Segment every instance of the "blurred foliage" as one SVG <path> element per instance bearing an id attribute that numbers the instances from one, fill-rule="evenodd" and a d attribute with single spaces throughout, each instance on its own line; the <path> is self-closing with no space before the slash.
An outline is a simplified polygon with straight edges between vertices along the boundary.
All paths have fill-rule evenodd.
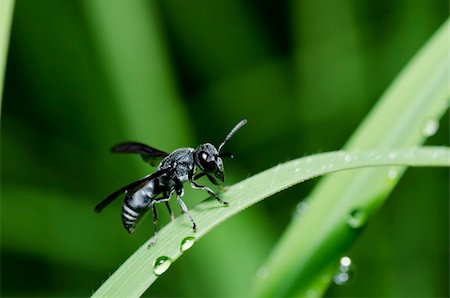
<path id="1" fill-rule="evenodd" d="M 0 3 L 0 106 L 3 92 L 4 80 L 5 69 L 6 67 L 7 51 L 9 47 L 9 39 L 10 29 L 13 12 L 14 0 L 2 0 Z"/>
<path id="2" fill-rule="evenodd" d="M 317 184 L 303 204 L 308 204 L 308 211 L 303 213 L 288 226 L 263 267 L 268 273 L 266 277 L 258 278 L 255 287 L 256 297 L 292 296 L 305 297 L 320 297 L 329 286 L 337 270 L 342 269 L 337 263 L 347 252 L 362 229 L 387 198 L 405 171 L 406 167 L 382 167 L 348 171 L 334 175 L 328 175 Z M 447 79 L 450 62 L 448 55 L 447 38 L 450 31 L 450 20 L 447 20 L 402 70 L 386 90 L 344 146 L 344 150 L 361 150 L 372 148 L 400 148 L 419 145 L 426 141 L 429 136 L 435 134 L 438 127 L 438 122 L 447 111 L 450 103 L 450 90 Z M 338 280 L 347 279 L 348 270 L 344 268 L 345 272 L 336 275 Z"/>
<path id="3" fill-rule="evenodd" d="M 220 198 L 230 203 L 227 208 L 223 208 L 212 198 L 208 198 L 189 210 L 197 225 L 197 231 L 193 233 L 191 224 L 186 216 L 179 216 L 158 232 L 158 242 L 151 244 L 154 239 L 150 238 L 113 273 L 91 297 L 140 297 L 178 258 L 183 256 L 184 252 L 219 225 L 247 208 L 292 186 L 323 175 L 340 172 L 339 176 L 349 172 L 358 174 L 365 171 L 379 169 L 388 172 L 382 176 L 389 186 L 394 186 L 400 177 L 398 166 L 450 167 L 450 148 L 442 146 L 426 146 L 406 149 L 373 149 L 369 151 L 336 151 L 311 155 L 299 158 L 277 165 L 232 185 L 228 186 L 226 191 L 220 193 Z M 336 260 L 341 259 L 356 236 L 365 225 L 372 211 L 367 205 L 372 205 L 372 200 L 346 200 L 345 196 L 334 196 L 332 201 L 318 207 L 317 200 L 301 201 L 290 224 L 287 228 L 268 262 L 258 269 L 257 277 L 252 296 L 261 297 L 289 297 L 294 295 L 286 294 L 286 286 L 299 297 L 320 297 L 328 288 L 336 271 Z M 292 226 L 300 235 L 293 235 L 294 240 L 286 239 L 286 234 L 293 230 Z M 321 269 L 319 273 L 308 268 L 307 262 Z M 318 241 L 308 234 L 325 235 Z M 273 263 L 273 255 L 279 255 L 282 249 L 281 257 Z M 313 217 L 320 218 L 319 223 L 307 219 Z M 287 283 L 297 276 L 301 277 L 294 283 Z M 327 234 L 322 231 L 330 227 L 334 229 Z M 382 180 L 372 173 L 372 180 Z M 186 249 L 186 238 L 192 244 Z M 324 275 L 323 268 L 330 269 L 328 274 Z M 446 35 L 441 35 L 440 41 L 445 41 Z M 344 250 L 342 242 L 349 242 Z M 350 236 L 345 234 L 342 230 L 349 231 Z M 300 228 L 296 227 L 297 223 L 303 223 Z M 336 216 L 335 210 L 343 216 Z M 338 217 L 334 222 L 328 219 Z M 287 249 L 279 248 L 288 245 Z M 356 171 L 349 171 L 349 170 L 360 168 Z M 378 194 L 376 198 L 384 197 Z M 324 258 L 328 264 L 324 265 Z"/>
<path id="4" fill-rule="evenodd" d="M 121 227 L 119 201 L 99 215 L 92 212 L 95 204 L 115 189 L 148 173 L 149 169 L 136 158 L 109 155 L 109 147 L 116 142 L 134 139 L 168 151 L 206 141 L 218 143 L 233 124 L 243 117 L 249 120 L 247 127 L 227 145 L 237 158 L 226 163 L 227 180 L 230 184 L 280 162 L 311 153 L 339 149 L 397 73 L 448 16 L 448 2 L 442 0 L 384 1 L 286 1 L 190 0 L 133 1 L 125 5 L 119 1 L 96 1 L 20 0 L 15 5 L 5 79 L 1 123 L 1 296 L 87 296 L 152 233 L 150 219 L 146 218 L 132 238 Z M 358 273 L 351 284 L 329 288 L 328 296 L 448 296 L 449 207 L 448 170 L 417 169 L 408 171 L 377 217 L 368 226 L 349 253 L 355 264 Z M 297 203 L 309 193 L 314 181 L 286 191 L 228 221 L 202 240 L 182 258 L 147 292 L 146 296 L 244 296 L 258 267 L 264 261 L 289 221 Z M 448 114 L 437 132 L 426 144 L 448 145 Z M 206 196 L 197 192 L 186 191 L 188 206 L 193 206 Z M 161 225 L 168 221 L 162 215 Z"/>

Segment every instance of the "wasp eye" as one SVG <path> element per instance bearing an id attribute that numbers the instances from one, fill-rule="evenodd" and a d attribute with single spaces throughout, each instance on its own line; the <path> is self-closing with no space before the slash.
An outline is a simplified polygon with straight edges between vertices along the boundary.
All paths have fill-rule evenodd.
<path id="1" fill-rule="evenodd" d="M 210 154 L 207 153 L 203 151 L 199 155 L 199 161 L 201 168 L 205 171 L 213 171 L 216 169 L 216 165 L 214 157 Z"/>

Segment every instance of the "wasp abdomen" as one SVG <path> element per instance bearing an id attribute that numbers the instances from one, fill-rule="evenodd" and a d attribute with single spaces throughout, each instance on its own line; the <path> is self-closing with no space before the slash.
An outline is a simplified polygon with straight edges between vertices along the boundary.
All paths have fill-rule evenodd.
<path id="1" fill-rule="evenodd" d="M 123 205 L 122 210 L 122 221 L 125 228 L 128 232 L 128 233 L 132 233 L 133 232 L 138 221 L 142 215 L 142 213 L 138 211 L 135 210 L 125 202 Z"/>
<path id="2" fill-rule="evenodd" d="M 151 208 L 151 201 L 155 194 L 154 192 L 156 187 L 158 184 L 155 180 L 151 180 L 142 188 L 134 193 L 130 196 L 126 196 L 124 203 L 122 207 L 122 221 L 124 226 L 129 233 L 133 232 L 138 222 L 143 216 L 148 209 Z"/>

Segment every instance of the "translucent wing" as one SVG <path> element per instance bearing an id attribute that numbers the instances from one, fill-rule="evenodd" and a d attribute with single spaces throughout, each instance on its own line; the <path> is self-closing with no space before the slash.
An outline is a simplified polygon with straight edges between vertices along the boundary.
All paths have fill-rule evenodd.
<path id="1" fill-rule="evenodd" d="M 124 193 L 137 188 L 141 185 L 144 184 L 149 181 L 158 177 L 163 174 L 167 173 L 169 171 L 165 170 L 167 171 L 159 171 L 152 174 L 146 176 L 141 179 L 131 183 L 119 189 L 111 194 L 106 198 L 98 204 L 95 207 L 95 212 L 99 213 L 100 212 L 120 195 Z"/>
<path id="2" fill-rule="evenodd" d="M 135 153 L 140 154 L 143 160 L 152 166 L 156 166 L 160 163 L 162 159 L 168 155 L 168 153 L 144 144 L 136 142 L 125 142 L 116 145 L 111 148 L 111 151 L 115 153 Z"/>

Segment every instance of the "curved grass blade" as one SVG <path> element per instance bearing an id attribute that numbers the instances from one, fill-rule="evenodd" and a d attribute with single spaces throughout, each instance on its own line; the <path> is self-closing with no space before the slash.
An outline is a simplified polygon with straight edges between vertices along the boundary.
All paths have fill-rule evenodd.
<path id="1" fill-rule="evenodd" d="M 9 41 L 10 29 L 12 19 L 14 3 L 14 0 L 0 0 L 0 110 L 1 108 L 1 101 L 3 92 L 4 80 L 4 76 L 6 69 L 7 52 L 8 48 Z"/>
<path id="2" fill-rule="evenodd" d="M 333 264 L 349 247 L 359 232 L 348 228 L 346 221 L 351 211 L 358 207 L 364 213 L 366 218 L 370 217 L 383 203 L 405 170 L 404 167 L 395 168 L 395 178 L 391 182 L 385 178 L 390 174 L 388 169 L 368 169 L 327 177 L 320 181 L 309 198 L 310 206 L 316 211 L 291 223 L 272 253 L 264 267 L 271 274 L 263 280 L 257 278 L 254 289 L 254 295 L 259 297 L 288 296 L 299 296 L 318 297 L 322 295 L 331 280 L 321 277 L 332 276 Z M 345 147 L 346 150 L 363 150 L 369 148 L 402 148 L 419 145 L 436 132 L 440 119 L 448 108 L 450 93 L 448 81 L 449 60 L 447 42 L 450 25 L 448 19 L 437 32 L 390 86 L 374 108 L 355 133 Z"/>
<path id="3" fill-rule="evenodd" d="M 181 216 L 163 228 L 159 233 L 159 239 L 155 246 L 148 248 L 149 241 L 142 246 L 94 293 L 93 297 L 138 297 L 177 259 L 182 255 L 186 237 L 189 242 L 189 247 L 220 223 L 248 207 L 274 194 L 303 181 L 330 173 L 364 167 L 381 166 L 450 166 L 450 149 L 445 147 L 424 147 L 420 148 L 391 150 L 377 150 L 361 152 L 334 152 L 318 154 L 313 156 L 300 158 L 274 167 L 249 178 L 228 188 L 226 192 L 220 195 L 222 199 L 230 202 L 230 207 L 221 207 L 214 198 L 206 200 L 191 210 L 191 214 L 196 220 L 198 226 L 196 234 L 192 230 L 191 223 L 187 217 Z M 159 265 L 162 257 L 166 260 L 155 269 L 155 265 Z"/>
<path id="4" fill-rule="evenodd" d="M 164 21 L 161 17 L 160 5 L 154 1 L 137 0 L 129 2 L 118 0 L 87 0 L 82 1 L 93 40 L 99 55 L 99 62 L 109 86 L 112 110 L 117 110 L 116 122 L 120 123 L 120 130 L 126 131 L 126 136 L 115 141 L 131 140 L 143 142 L 167 151 L 194 143 L 192 126 L 187 117 L 187 110 L 178 91 L 173 72 L 170 53 L 164 28 Z M 197 276 L 184 276 L 177 289 L 178 293 L 187 292 L 183 287 L 202 275 L 218 279 L 225 272 L 232 272 L 235 266 L 225 260 L 233 254 L 217 241 L 209 241 L 190 256 L 192 261 L 203 259 L 202 251 L 214 251 L 225 256 L 224 259 L 218 260 L 214 266 L 209 266 Z M 241 292 L 248 287 L 252 277 L 252 269 L 247 268 L 238 274 L 229 277 L 228 282 L 234 284 L 232 288 L 225 284 L 208 284 L 203 287 L 204 293 L 213 292 L 220 296 L 233 296 L 234 292 Z M 243 241 L 257 241 L 259 248 L 263 242 L 253 231 L 259 229 L 256 212 L 238 220 L 243 227 L 240 231 Z M 248 264 L 254 264 L 253 269 L 259 265 L 260 255 L 255 250 L 251 257 L 235 256 L 236 263 L 245 258 Z M 134 159 L 142 174 L 148 169 L 139 160 Z M 192 202 L 200 198 L 196 191 L 189 199 Z M 165 221 L 166 212 L 160 212 L 161 223 Z M 227 234 L 229 228 L 220 232 Z M 248 281 L 243 279 L 244 274 Z"/>

